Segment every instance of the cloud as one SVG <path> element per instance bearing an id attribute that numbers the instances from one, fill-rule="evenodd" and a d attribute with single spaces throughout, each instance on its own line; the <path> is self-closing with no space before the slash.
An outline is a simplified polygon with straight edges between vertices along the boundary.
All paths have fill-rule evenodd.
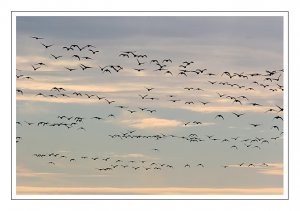
<path id="1" fill-rule="evenodd" d="M 99 174 L 74 174 L 62 173 L 44 172 L 36 172 L 30 169 L 23 166 L 18 165 L 16 169 L 16 176 L 18 177 L 37 178 L 51 179 L 56 178 L 91 178 L 106 177 L 110 177 L 110 175 L 106 174 L 105 175 Z"/>
<path id="2" fill-rule="evenodd" d="M 279 195 L 283 194 L 283 188 L 195 188 L 173 187 L 151 188 L 125 188 L 103 187 L 43 187 L 21 186 L 16 186 L 16 193 L 25 195 L 27 194 L 38 195 L 55 194 L 59 195 L 68 194 L 91 195 L 96 194 L 111 195 L 109 194 L 122 195 L 138 194 L 149 195 L 211 195 Z"/>
<path id="3" fill-rule="evenodd" d="M 260 170 L 259 173 L 269 175 L 280 175 L 278 176 L 283 175 L 283 170 L 281 169 L 263 169 L 265 170 Z"/>
<path id="4" fill-rule="evenodd" d="M 126 155 L 124 155 L 120 157 L 134 158 L 142 158 L 146 156 L 143 154 L 135 153 L 131 153 Z"/>
<path id="5" fill-rule="evenodd" d="M 122 120 L 121 123 L 123 123 L 127 124 L 131 127 L 142 129 L 147 128 L 151 128 L 172 127 L 176 127 L 183 124 L 182 122 L 175 120 L 164 119 L 158 118 L 151 117 L 147 118 L 144 118 L 132 120 Z"/>
<path id="6" fill-rule="evenodd" d="M 195 112 L 199 112 L 203 113 L 204 112 L 208 113 L 219 112 L 261 112 L 259 113 L 265 112 L 269 109 L 271 108 L 267 106 L 261 106 L 257 107 L 251 106 L 233 106 L 227 105 L 229 106 L 204 106 L 198 107 L 200 106 L 195 107 L 189 106 L 183 106 L 180 108 L 187 110 L 193 111 Z M 272 108 L 273 108 L 275 109 L 276 108 L 272 106 Z"/>
<path id="7" fill-rule="evenodd" d="M 258 170 L 257 172 L 261 174 L 270 175 L 276 175 L 280 176 L 283 175 L 284 171 L 283 173 L 283 164 L 281 163 L 271 163 L 270 165 L 269 163 L 267 168 L 263 168 L 259 169 Z"/>
<path id="8" fill-rule="evenodd" d="M 117 92 L 124 91 L 124 87 L 128 91 L 135 91 L 137 90 L 137 86 L 126 83 L 118 84 L 90 84 L 92 83 L 86 84 L 80 84 L 76 85 L 72 84 L 47 82 L 45 82 L 50 80 L 46 78 L 44 79 L 47 81 L 41 82 L 33 81 L 27 82 L 29 81 L 22 81 L 18 80 L 17 84 L 17 88 L 22 89 L 34 90 L 39 91 L 49 91 L 54 87 L 62 87 L 68 91 L 75 91 L 80 92 L 78 91 L 91 92 L 101 92 L 99 93 L 108 92 Z M 39 79 L 43 81 L 43 79 L 44 78 L 39 78 Z"/>
<path id="9" fill-rule="evenodd" d="M 62 173 L 41 172 L 35 172 L 28 168 L 20 165 L 17 165 L 16 170 L 16 176 L 19 177 L 32 177 L 45 178 L 49 178 L 54 176 L 56 177 Z"/>
<path id="10" fill-rule="evenodd" d="M 261 163 L 253 163 L 254 167 L 250 167 L 255 170 L 256 170 L 256 172 L 260 174 L 271 175 L 279 175 L 277 176 L 283 175 L 283 163 L 267 163 L 267 166 L 266 166 Z M 228 166 L 238 168 L 249 168 L 247 163 L 241 166 L 238 164 L 233 164 Z"/>

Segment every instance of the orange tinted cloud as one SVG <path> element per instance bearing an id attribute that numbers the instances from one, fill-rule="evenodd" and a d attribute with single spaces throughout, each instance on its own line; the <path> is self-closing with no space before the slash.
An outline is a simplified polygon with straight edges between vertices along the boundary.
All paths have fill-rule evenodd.
<path id="1" fill-rule="evenodd" d="M 281 163 L 272 163 L 267 165 L 269 166 L 266 168 L 258 169 L 258 173 L 262 174 L 271 175 L 283 175 L 284 171 L 283 173 L 283 164 Z"/>
<path id="2" fill-rule="evenodd" d="M 283 175 L 283 163 L 268 163 L 267 166 L 263 165 L 261 164 L 263 163 L 253 163 L 254 167 L 250 167 L 254 170 L 256 170 L 256 172 L 260 174 L 271 175 Z M 243 168 L 249 168 L 247 164 L 241 166 L 237 164 L 232 164 L 234 165 L 229 165 L 230 167 Z"/>
<path id="3" fill-rule="evenodd" d="M 153 195 L 157 194 L 162 195 L 283 195 L 283 188 L 192 188 L 174 187 L 152 188 L 124 188 L 102 187 L 42 187 L 20 186 L 16 186 L 16 193 L 19 194 L 40 195 L 55 194 L 59 195 L 68 194 L 90 195 L 97 194 L 101 194 L 106 195 L 115 194 L 120 195 L 124 194 L 127 195 L 134 194 Z"/>
<path id="4" fill-rule="evenodd" d="M 50 179 L 59 177 L 62 178 L 93 178 L 106 177 L 110 177 L 110 175 L 106 174 L 75 174 L 61 173 L 43 172 L 36 172 L 23 166 L 18 165 L 16 169 L 16 176 L 19 177 L 24 177 L 39 178 L 43 178 Z"/>
<path id="5" fill-rule="evenodd" d="M 175 120 L 163 119 L 159 118 L 149 117 L 150 118 L 145 118 L 133 120 L 123 120 L 122 123 L 126 123 L 130 125 L 131 127 L 143 129 L 144 128 L 153 128 L 170 127 L 176 127 L 183 124 L 182 123 L 182 122 Z"/>

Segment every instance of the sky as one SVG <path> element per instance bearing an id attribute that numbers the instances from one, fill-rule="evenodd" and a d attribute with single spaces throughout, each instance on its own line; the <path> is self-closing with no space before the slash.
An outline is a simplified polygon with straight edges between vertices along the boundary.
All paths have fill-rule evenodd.
<path id="1" fill-rule="evenodd" d="M 283 16 L 235 16 L 151 17 L 147 16 L 129 17 L 84 17 L 18 16 L 16 20 L 16 87 L 17 91 L 16 104 L 17 137 L 16 152 L 16 194 L 97 194 L 101 195 L 120 194 L 193 194 L 197 195 L 258 194 L 283 194 L 283 112 L 278 108 L 283 106 Z M 79 46 L 68 51 L 62 47 Z M 81 70 L 81 64 L 92 68 Z M 57 92 L 54 87 L 65 89 Z M 82 121 L 76 121 L 75 117 L 81 117 Z M 82 93 L 77 97 L 74 92 Z M 46 48 L 42 45 L 54 45 Z M 118 66 L 123 67 L 117 73 Z M 100 121 L 92 117 L 101 117 Z M 66 123 L 59 126 L 54 123 Z M 159 70 L 160 65 L 167 65 Z M 67 68 L 76 69 L 71 72 Z M 251 103 L 260 104 L 255 107 Z"/>

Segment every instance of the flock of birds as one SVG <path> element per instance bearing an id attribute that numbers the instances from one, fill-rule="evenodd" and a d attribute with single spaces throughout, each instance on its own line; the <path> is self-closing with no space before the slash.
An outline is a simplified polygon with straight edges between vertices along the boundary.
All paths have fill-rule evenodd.
<path id="1" fill-rule="evenodd" d="M 270 105 L 251 101 L 252 93 L 258 90 L 269 93 L 277 92 L 283 95 L 284 88 L 282 84 L 283 78 L 283 69 L 277 70 L 268 70 L 258 73 L 234 72 L 226 71 L 219 73 L 214 73 L 205 68 L 195 67 L 195 61 L 184 61 L 176 65 L 174 60 L 169 58 L 159 59 L 149 59 L 149 55 L 141 54 L 136 51 L 121 51 L 118 56 L 119 59 L 130 60 L 132 67 L 127 67 L 117 64 L 108 64 L 95 66 L 90 63 L 95 55 L 103 53 L 93 45 L 89 44 L 85 45 L 74 44 L 59 47 L 65 54 L 56 54 L 50 51 L 57 45 L 47 43 L 43 37 L 32 36 L 31 38 L 41 43 L 37 43 L 48 53 L 50 59 L 55 61 L 66 59 L 72 59 L 80 64 L 62 67 L 62 71 L 74 74 L 79 71 L 98 71 L 104 74 L 121 74 L 126 71 L 143 72 L 152 72 L 169 77 L 180 77 L 184 80 L 198 77 L 206 82 L 201 83 L 201 87 L 190 86 L 182 87 L 185 97 L 170 93 L 163 96 L 159 94 L 159 87 L 145 87 L 140 93 L 136 93 L 137 103 L 142 102 L 152 103 L 154 107 L 148 106 L 141 106 L 131 107 L 125 104 L 121 104 L 115 99 L 97 92 L 72 90 L 55 86 L 47 91 L 39 91 L 33 94 L 27 90 L 18 88 L 18 80 L 33 81 L 39 80 L 32 76 L 21 72 L 32 72 L 43 74 L 43 70 L 49 67 L 45 61 L 37 61 L 31 64 L 30 71 L 17 70 L 17 95 L 23 96 L 32 95 L 37 98 L 47 98 L 51 99 L 64 98 L 77 98 L 106 104 L 127 112 L 134 118 L 135 113 L 143 112 L 149 115 L 155 115 L 160 112 L 156 105 L 161 102 L 183 106 L 197 106 L 204 109 L 212 105 L 216 106 L 219 102 L 212 100 L 205 100 L 197 98 L 189 98 L 189 93 L 198 93 L 202 94 L 208 91 L 205 87 L 209 87 L 209 91 L 214 90 L 214 99 L 221 100 L 235 106 L 240 106 L 241 112 L 216 113 L 211 116 L 211 120 L 223 125 L 228 118 L 237 120 L 245 118 L 250 114 L 241 108 L 245 106 L 253 108 L 261 108 L 266 109 L 261 113 L 272 114 L 272 125 L 266 125 L 261 122 L 247 122 L 250 129 L 262 128 L 270 130 L 273 136 L 269 138 L 257 136 L 253 137 L 225 137 L 220 134 L 202 134 L 192 133 L 185 135 L 157 133 L 147 135 L 143 132 L 135 130 L 130 130 L 107 135 L 112 140 L 127 141 L 131 140 L 140 141 L 149 141 L 168 140 L 173 141 L 180 140 L 192 143 L 208 143 L 212 142 L 226 145 L 227 149 L 238 150 L 243 149 L 260 150 L 277 140 L 282 138 L 283 132 L 283 105 Z M 46 164 L 54 166 L 63 159 L 69 163 L 75 163 L 81 160 L 102 161 L 102 167 L 95 167 L 95 171 L 106 172 L 116 169 L 151 170 L 164 170 L 179 167 L 174 164 L 157 162 L 146 160 L 133 160 L 117 159 L 112 157 L 90 156 L 84 155 L 80 157 L 69 156 L 59 153 L 34 153 L 34 157 L 46 160 Z M 110 113 L 103 116 L 70 116 L 58 114 L 55 121 L 46 120 L 33 122 L 25 120 L 15 122 L 18 127 L 44 127 L 53 128 L 60 127 L 69 130 L 88 132 L 87 121 L 108 121 L 119 118 L 116 113 Z M 248 163 L 242 162 L 237 164 L 222 164 L 221 167 L 226 168 L 234 166 L 239 167 L 268 167 L 269 163 Z M 182 127 L 199 126 L 206 124 L 201 120 L 196 119 L 182 122 Z M 196 167 L 204 168 L 209 164 L 200 163 L 187 163 L 181 167 L 187 168 Z M 236 95 L 228 94 L 221 90 L 231 89 L 244 94 Z M 23 142 L 23 136 L 16 136 L 16 143 Z M 160 149 L 154 147 L 153 152 L 160 153 Z"/>
<path id="2" fill-rule="evenodd" d="M 63 160 L 66 162 L 73 163 L 85 161 L 89 160 L 93 162 L 98 162 L 102 163 L 102 167 L 97 167 L 94 169 L 100 172 L 111 171 L 115 169 L 123 169 L 144 171 L 153 170 L 159 170 L 174 169 L 175 165 L 168 163 L 164 163 L 142 159 L 122 159 L 111 157 L 100 157 L 96 155 L 94 156 L 89 156 L 83 155 L 85 156 L 76 157 L 72 156 L 70 157 L 61 153 L 56 153 L 53 152 L 49 153 L 37 153 L 33 154 L 34 157 L 39 158 L 47 158 L 52 160 L 47 162 L 49 163 L 47 164 L 55 166 L 57 161 Z M 257 167 L 262 168 L 269 167 L 269 164 L 265 163 L 247 163 L 243 162 L 233 165 L 222 165 L 221 167 L 225 168 L 232 167 Z M 193 167 L 200 168 L 198 167 L 205 168 L 206 164 L 197 162 L 199 163 L 192 163 L 194 164 L 188 163 L 185 164 L 181 167 L 187 168 L 191 168 Z M 160 150 L 154 147 L 153 151 L 158 151 Z"/>

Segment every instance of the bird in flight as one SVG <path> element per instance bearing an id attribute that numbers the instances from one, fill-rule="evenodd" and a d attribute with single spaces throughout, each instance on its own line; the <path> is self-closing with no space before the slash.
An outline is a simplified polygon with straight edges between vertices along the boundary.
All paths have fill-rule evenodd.
<path id="1" fill-rule="evenodd" d="M 57 60 L 58 59 L 63 57 L 61 56 L 56 56 L 52 54 L 50 54 L 53 58 Z"/>
<path id="2" fill-rule="evenodd" d="M 240 113 L 240 114 L 233 112 L 232 112 L 235 116 L 239 118 L 239 117 L 244 115 L 246 113 Z"/>
<path id="3" fill-rule="evenodd" d="M 284 119 L 280 116 L 276 116 L 272 119 L 274 120 L 275 119 L 279 119 L 283 120 Z"/>
<path id="4" fill-rule="evenodd" d="M 38 40 L 40 39 L 44 39 L 45 38 L 35 36 L 31 36 L 31 38 Z"/>
<path id="5" fill-rule="evenodd" d="M 164 73 L 167 74 L 173 75 L 171 71 L 169 71 L 169 70 Z"/>
<path id="6" fill-rule="evenodd" d="M 53 44 L 49 45 L 47 45 L 43 43 L 40 43 L 47 49 L 53 46 Z"/>
<path id="7" fill-rule="evenodd" d="M 108 101 L 110 100 L 105 99 L 108 104 L 111 104 L 115 102 L 116 101 L 111 100 L 113 101 Z"/>
<path id="8" fill-rule="evenodd" d="M 261 126 L 261 124 L 256 124 L 252 123 L 249 125 L 253 125 L 251 126 L 256 127 Z"/>
<path id="9" fill-rule="evenodd" d="M 65 46 L 61 48 L 68 50 L 67 51 L 71 50 L 75 50 L 71 47 L 67 47 Z"/>
<path id="10" fill-rule="evenodd" d="M 220 98 L 226 96 L 225 94 L 221 94 L 217 92 L 217 94 L 218 94 Z"/>
<path id="11" fill-rule="evenodd" d="M 71 72 L 71 71 L 76 70 L 76 68 L 72 68 L 64 67 Z"/>
<path id="12" fill-rule="evenodd" d="M 250 105 L 257 106 L 263 106 L 261 104 L 255 103 L 249 103 Z"/>
<path id="13" fill-rule="evenodd" d="M 135 68 L 133 69 L 139 72 L 145 69 L 142 68 Z"/>
<path id="14" fill-rule="evenodd" d="M 173 63 L 172 62 L 172 60 L 170 59 L 164 59 L 162 62 L 162 63 L 167 62 Z"/>
<path id="15" fill-rule="evenodd" d="M 143 95 L 145 96 L 139 95 L 142 99 L 144 99 L 149 95 Z"/>
<path id="16" fill-rule="evenodd" d="M 74 57 L 78 59 L 79 60 L 80 60 L 80 56 L 78 55 L 74 55 L 71 57 Z"/>
<path id="17" fill-rule="evenodd" d="M 275 106 L 280 110 L 276 113 L 283 112 L 283 108 L 277 105 Z"/>
<path id="18" fill-rule="evenodd" d="M 200 101 L 200 104 L 201 102 L 204 106 L 208 104 L 209 103 L 211 102 L 204 102 Z"/>
<path id="19" fill-rule="evenodd" d="M 216 115 L 215 119 L 218 118 L 222 118 L 224 121 L 224 117 L 223 116 L 219 114 L 220 115 Z"/>
<path id="20" fill-rule="evenodd" d="M 80 66 L 82 69 L 83 70 L 90 68 L 92 68 L 92 67 L 81 64 L 80 65 Z"/>
<path id="21" fill-rule="evenodd" d="M 93 97 L 94 96 L 96 95 L 92 94 L 90 95 L 86 93 L 84 94 L 89 98 Z"/>
<path id="22" fill-rule="evenodd" d="M 147 91 L 150 91 L 154 89 L 155 88 L 149 88 L 145 87 Z"/>
<path id="23" fill-rule="evenodd" d="M 130 58 L 129 57 L 129 55 L 125 53 L 121 53 L 121 54 L 118 55 L 124 57 Z"/>
<path id="24" fill-rule="evenodd" d="M 145 62 L 141 62 L 137 59 L 138 64 L 139 66 L 143 64 L 145 64 Z"/>
<path id="25" fill-rule="evenodd" d="M 239 148 L 235 145 L 234 145 L 229 148 L 235 148 L 237 150 Z"/>
<path id="26" fill-rule="evenodd" d="M 96 50 L 89 49 L 89 51 L 93 53 L 94 54 L 98 53 L 100 51 Z"/>
<path id="27" fill-rule="evenodd" d="M 33 65 L 31 65 L 34 71 L 35 71 L 41 67 L 36 67 Z"/>
<path id="28" fill-rule="evenodd" d="M 270 128 L 273 129 L 273 128 L 278 130 L 279 132 L 279 127 L 276 125 L 275 125 Z"/>
<path id="29" fill-rule="evenodd" d="M 19 93 L 23 95 L 23 91 L 19 89 L 15 90 L 18 92 L 16 93 Z"/>

